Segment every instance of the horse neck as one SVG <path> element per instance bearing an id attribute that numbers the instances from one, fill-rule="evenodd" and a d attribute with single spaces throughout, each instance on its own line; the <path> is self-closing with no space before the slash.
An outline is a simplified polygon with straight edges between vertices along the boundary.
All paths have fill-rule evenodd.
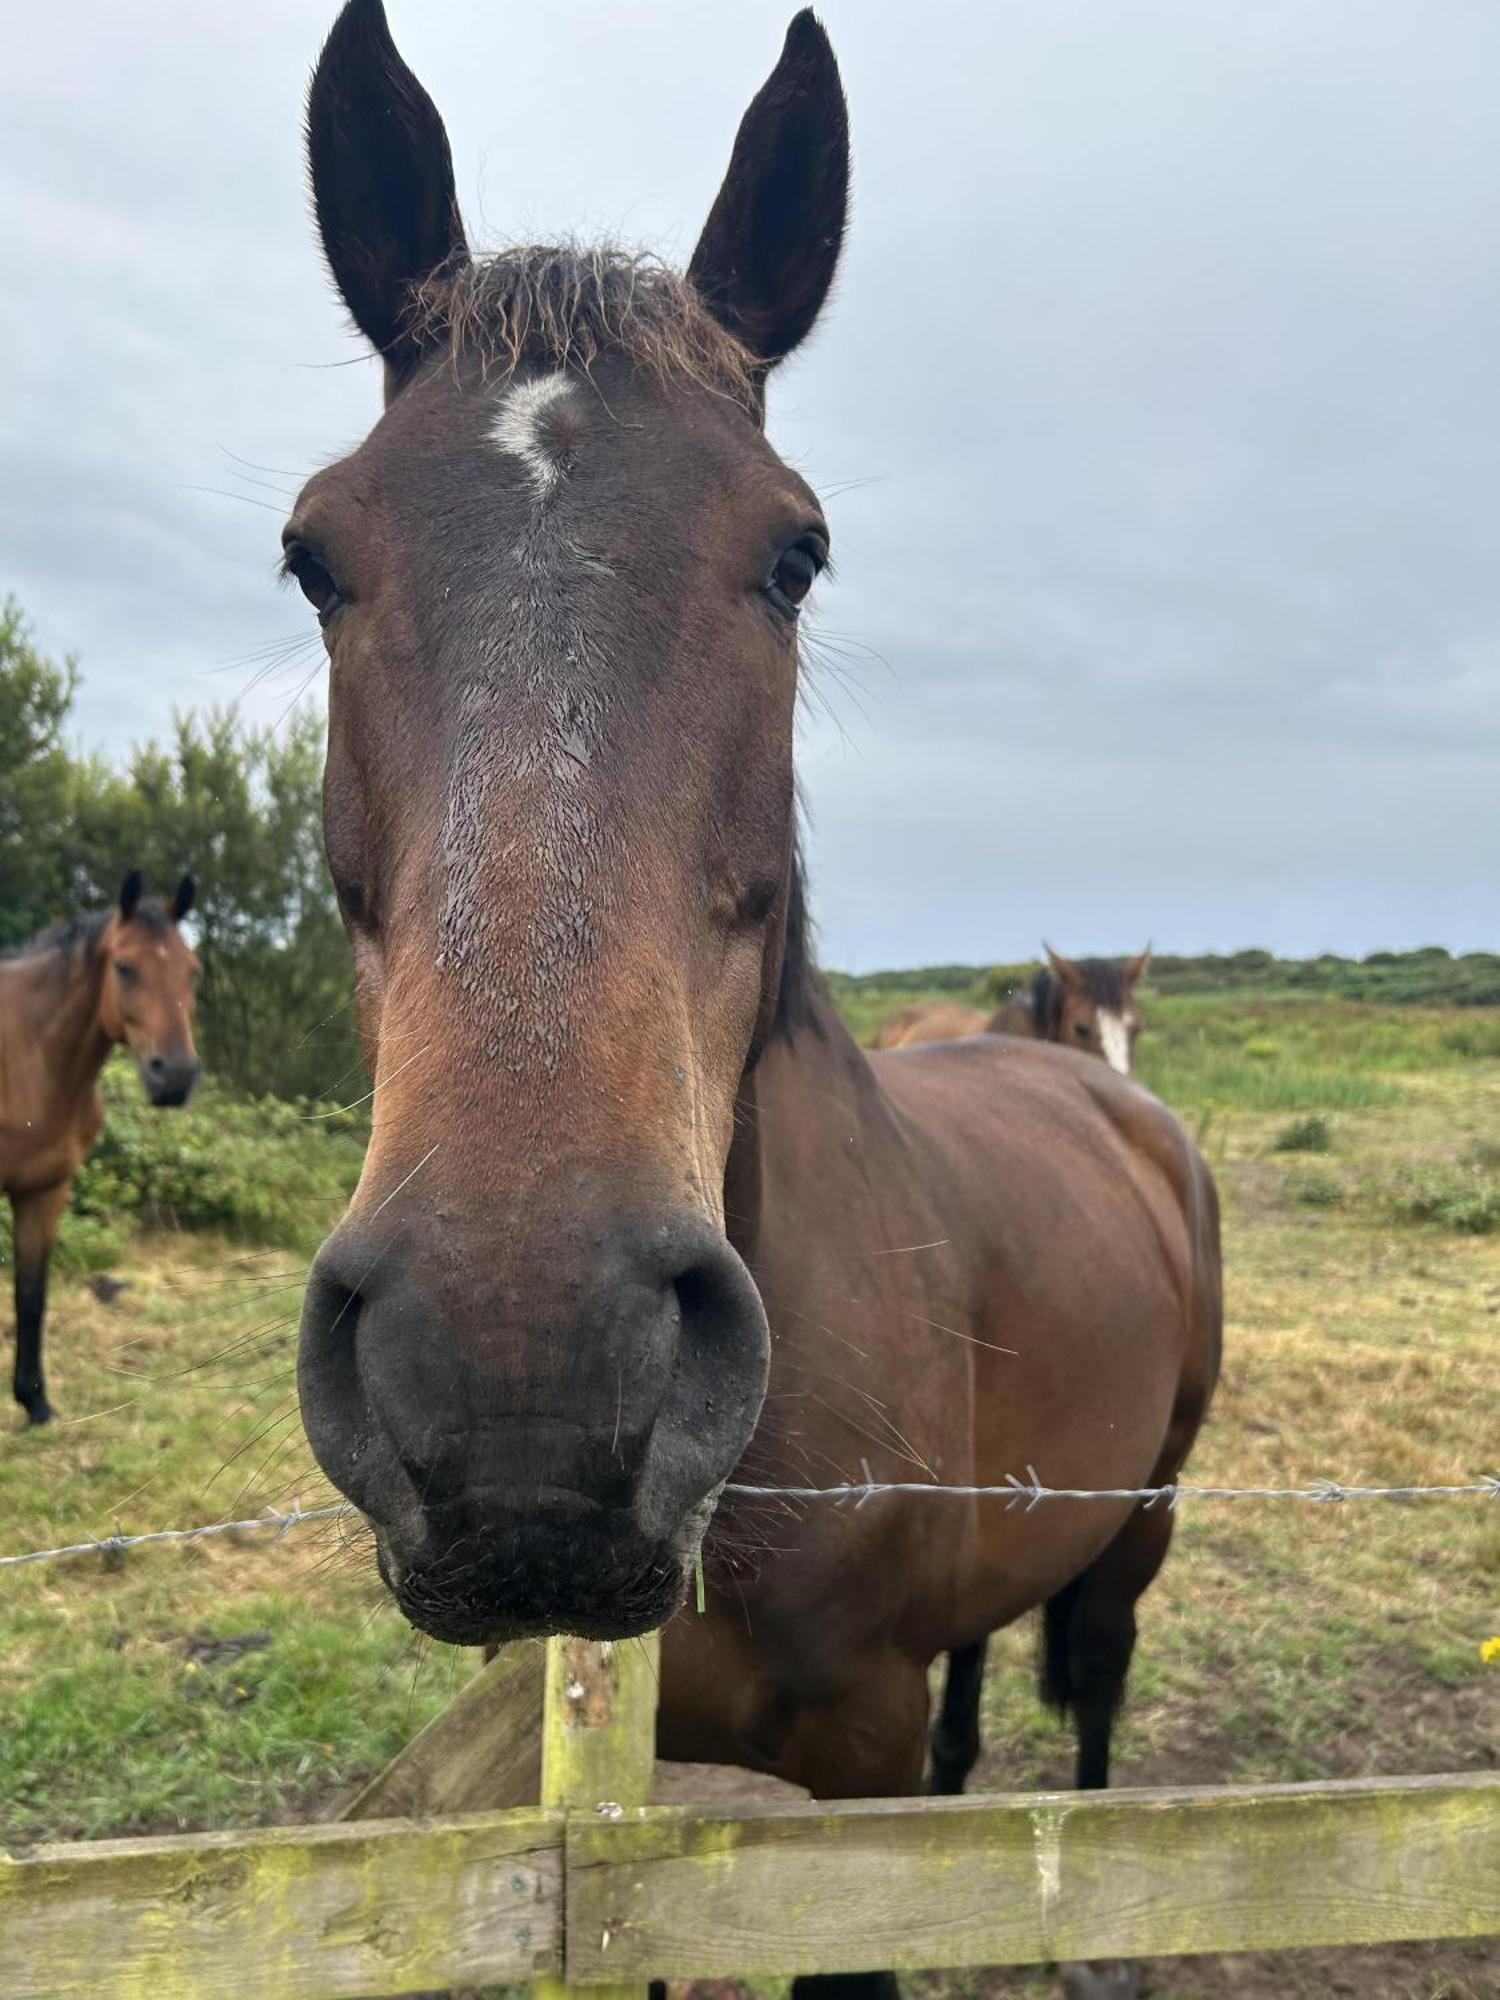
<path id="1" fill-rule="evenodd" d="M 61 973 L 55 962 L 40 957 L 33 966 L 23 960 L 12 966 L 8 1009 L 13 1039 L 28 1066 L 45 1081 L 45 1093 L 50 1101 L 69 1103 L 91 1091 L 114 1043 L 100 1020 L 105 966 L 100 954 L 80 951 Z"/>

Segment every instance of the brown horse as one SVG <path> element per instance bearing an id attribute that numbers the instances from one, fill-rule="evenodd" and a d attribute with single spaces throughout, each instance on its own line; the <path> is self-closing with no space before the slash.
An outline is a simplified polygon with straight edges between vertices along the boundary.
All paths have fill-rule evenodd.
<path id="1" fill-rule="evenodd" d="M 0 961 L 0 1186 L 11 1202 L 14 1230 L 16 1333 L 14 1393 L 33 1425 L 51 1418 L 41 1362 L 49 1255 L 74 1177 L 94 1144 L 103 1119 L 97 1077 L 113 1046 L 124 1043 L 135 1057 L 148 1098 L 159 1107 L 184 1103 L 200 1071 L 191 1034 L 197 961 L 178 930 L 194 899 L 193 878 L 184 876 L 169 906 L 144 897 L 138 870 L 125 879 L 117 906 L 58 925 Z"/>
<path id="2" fill-rule="evenodd" d="M 684 278 L 606 250 L 519 249 L 476 263 L 465 244 L 442 121 L 393 46 L 378 0 L 350 0 L 321 55 L 307 121 L 316 212 L 335 282 L 385 366 L 386 409 L 362 446 L 308 481 L 284 530 L 285 566 L 317 610 L 331 664 L 326 846 L 356 958 L 358 1017 L 376 1087 L 373 1138 L 351 1207 L 314 1262 L 298 1353 L 303 1416 L 316 1456 L 372 1526 L 381 1574 L 408 1617 L 438 1638 L 471 1645 L 549 1631 L 621 1637 L 665 1622 L 661 1751 L 754 1766 L 831 1796 L 911 1793 L 923 1782 L 930 1661 L 954 1654 L 934 1781 L 958 1789 L 976 1754 L 980 1661 L 990 1631 L 1046 1606 L 1045 1691 L 1076 1718 L 1081 1785 L 1101 1785 L 1135 1634 L 1134 1605 L 1166 1554 L 1173 1515 L 1115 1500 L 1011 1510 L 994 1498 L 888 1493 L 859 1508 L 725 1493 L 725 1481 L 782 1488 L 872 1478 L 991 1485 L 1032 1463 L 1052 1483 L 1132 1487 L 1177 1476 L 1210 1399 L 1220 1347 L 1215 1191 L 1189 1138 L 1159 1102 L 1100 1063 L 997 1035 L 868 1057 L 841 1025 L 811 964 L 793 826 L 798 611 L 829 555 L 819 500 L 764 437 L 765 376 L 810 330 L 831 282 L 843 233 L 848 165 L 844 100 L 826 36 L 804 12 L 740 127 L 727 174 Z M 701 1546 L 708 1612 L 678 1614 Z"/>
<path id="3" fill-rule="evenodd" d="M 1100 1057 L 1121 1075 L 1131 1074 L 1136 1043 L 1144 1025 L 1135 990 L 1149 963 L 1150 946 L 1122 964 L 1093 957 L 1073 962 L 1044 945 L 1048 961 L 1020 991 L 1012 995 L 987 1024 L 992 1031 L 1056 1042 Z"/>
<path id="4" fill-rule="evenodd" d="M 983 1032 L 1002 1033 L 1055 1042 L 1099 1056 L 1122 1075 L 1131 1073 L 1135 1044 L 1144 1023 L 1134 990 L 1149 963 L 1150 948 L 1121 965 L 1101 959 L 1068 960 L 1047 947 L 1048 965 L 1039 969 L 1024 988 L 1012 994 L 1000 1009 L 989 1015 L 960 1003 L 941 1001 L 912 1003 L 888 1017 L 870 1040 L 871 1049 L 894 1049 L 927 1042 L 960 1038 Z"/>

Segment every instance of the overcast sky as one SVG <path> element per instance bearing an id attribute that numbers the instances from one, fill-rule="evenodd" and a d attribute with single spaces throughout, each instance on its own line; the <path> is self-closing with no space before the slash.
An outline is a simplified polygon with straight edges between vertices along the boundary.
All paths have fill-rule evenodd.
<path id="1" fill-rule="evenodd" d="M 1496 827 L 1500 782 L 1500 13 L 1493 0 L 997 0 L 985 5 L 828 0 L 823 13 L 843 66 L 855 142 L 855 213 L 840 288 L 812 346 L 775 378 L 772 435 L 828 498 L 840 573 L 814 620 L 840 651 L 812 688 L 802 749 L 824 960 L 845 967 L 1025 956 L 1044 932 L 1062 949 L 1338 948 L 1500 944 Z M 238 699 L 259 719 L 281 716 L 307 669 L 251 689 L 256 649 L 306 628 L 300 604 L 271 587 L 284 494 L 373 420 L 379 388 L 324 279 L 303 204 L 300 122 L 305 79 L 335 8 L 318 0 L 11 3 L 0 93 L 0 585 L 18 592 L 49 648 L 81 656 L 80 739 L 113 752 L 166 727 L 173 708 Z M 625 237 L 685 259 L 713 195 L 740 113 L 776 56 L 789 5 L 583 0 L 553 8 L 455 0 L 387 0 L 396 39 L 446 116 L 472 238 L 542 239 L 570 229 Z"/>

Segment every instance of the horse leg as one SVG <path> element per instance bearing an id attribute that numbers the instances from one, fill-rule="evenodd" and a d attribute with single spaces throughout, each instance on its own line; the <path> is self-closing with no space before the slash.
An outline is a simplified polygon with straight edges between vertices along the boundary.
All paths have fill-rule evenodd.
<path id="1" fill-rule="evenodd" d="M 16 1355 L 13 1385 L 15 1398 L 23 1406 L 30 1424 L 39 1425 L 49 1421 L 53 1413 L 47 1399 L 42 1364 L 42 1335 L 46 1301 L 48 1259 L 69 1191 L 68 1182 L 57 1186 L 12 1197 L 15 1267 Z"/>
<path id="2" fill-rule="evenodd" d="M 926 1748 L 928 1699 L 925 1669 L 902 1656 L 889 1655 L 867 1679 L 835 1702 L 807 1705 L 794 1726 L 787 1775 L 807 1785 L 816 1799 L 914 1796 L 921 1789 Z M 894 1972 L 874 1971 L 799 1976 L 792 1981 L 792 2000 L 899 2000 L 899 1986 Z"/>
<path id="3" fill-rule="evenodd" d="M 928 1790 L 937 1795 L 960 1795 L 981 1751 L 980 1710 L 988 1638 L 969 1646 L 950 1652 L 938 1722 L 932 1734 L 932 1759 Z"/>
<path id="4" fill-rule="evenodd" d="M 1136 1640 L 1135 1604 L 1161 1568 L 1175 1524 L 1169 1508 L 1138 1506 L 1114 1539 L 1090 1567 L 1047 1602 L 1043 1613 L 1042 1693 L 1053 1706 L 1072 1713 L 1077 1733 L 1076 1786 L 1081 1790 L 1107 1787 L 1113 1724 L 1121 1703 Z M 1132 1961 L 1071 1965 L 1061 1969 L 1066 2000 L 1130 2000 L 1139 1990 L 1139 1969 Z"/>

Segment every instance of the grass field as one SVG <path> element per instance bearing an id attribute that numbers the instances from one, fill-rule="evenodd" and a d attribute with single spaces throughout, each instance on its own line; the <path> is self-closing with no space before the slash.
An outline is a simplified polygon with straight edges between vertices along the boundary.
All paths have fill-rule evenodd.
<path id="1" fill-rule="evenodd" d="M 1270 997 L 1148 999 L 1140 1069 L 1201 1138 L 1225 1196 L 1228 1327 L 1225 1383 L 1189 1474 L 1204 1483 L 1439 1482 L 1500 1470 L 1500 1012 Z M 475 1656 L 417 1645 L 385 1603 L 364 1550 L 310 1528 L 279 1543 L 264 1536 L 2 1573 L 0 1590 L 0 1827 L 17 1839 L 303 1818 L 330 1808 L 441 1704 Z M 1147 1603 L 1116 1775 L 1125 1783 L 1210 1782 L 1492 1768 L 1500 1758 L 1500 1664 L 1485 1664 L 1480 1646 L 1500 1629 L 1500 1505 L 1430 1502 L 1334 1507 L 1231 1502 L 1184 1509 L 1172 1561 Z M 158 1229 L 134 1238 L 110 1266 L 130 1285 L 107 1307 L 75 1276 L 58 1282 L 49 1351 L 59 1425 L 0 1439 L 0 1550 L 254 1512 L 267 1503 L 326 1499 L 296 1421 L 291 1338 L 308 1234 L 286 1250 Z M 1496 2000 L 1500 1957 L 1486 1946 L 1153 1967 L 1150 1991 L 1184 2000 L 1355 1992 L 1403 2000 Z M 1065 1783 L 1069 1743 L 1033 1697 L 1029 1629 L 999 1638 L 988 1683 L 984 1787 Z M 302 1136 L 280 1130 L 260 1140 L 266 1179 L 307 1158 Z M 992 1974 L 964 1985 L 987 1999 L 1050 1991 L 1047 1979 Z M 310 1185 L 323 1203 L 356 1154 L 345 1137 L 337 1164 L 322 1154 Z M 934 1975 L 931 1995 L 960 1990 Z"/>

